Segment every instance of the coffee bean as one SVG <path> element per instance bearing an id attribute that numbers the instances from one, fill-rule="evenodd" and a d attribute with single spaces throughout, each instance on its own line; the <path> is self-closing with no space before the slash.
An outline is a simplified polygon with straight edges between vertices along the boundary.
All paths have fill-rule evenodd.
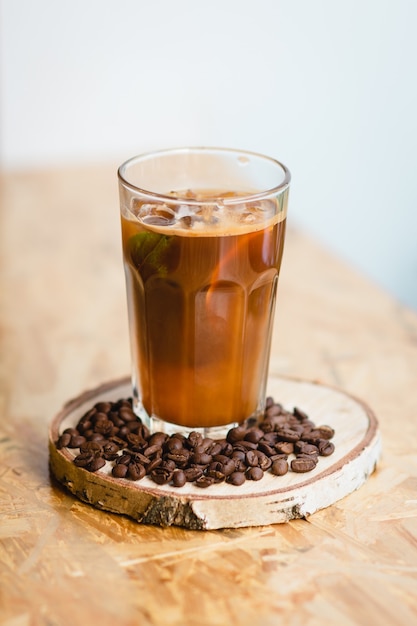
<path id="1" fill-rule="evenodd" d="M 92 462 L 94 458 L 94 454 L 88 451 L 84 451 L 86 452 L 82 452 L 74 458 L 73 463 L 78 467 L 86 467 Z"/>
<path id="2" fill-rule="evenodd" d="M 106 413 L 111 410 L 112 406 L 112 403 L 110 402 L 106 402 L 102 401 L 95 404 L 94 407 L 98 412 L 102 412 Z"/>
<path id="3" fill-rule="evenodd" d="M 293 411 L 293 415 L 298 419 L 301 421 L 309 420 L 308 419 L 308 415 L 303 411 L 297 407 L 294 407 Z"/>
<path id="4" fill-rule="evenodd" d="M 211 476 L 203 475 L 197 479 L 194 484 L 198 487 L 202 488 L 206 488 L 214 484 L 215 480 Z"/>
<path id="5" fill-rule="evenodd" d="M 88 420 L 87 420 L 83 422 L 79 422 L 77 429 L 78 429 L 79 433 L 84 435 L 85 436 L 86 436 L 85 432 L 86 433 L 91 431 L 91 433 L 93 432 L 92 427 L 92 422 Z"/>
<path id="6" fill-rule="evenodd" d="M 125 426 L 122 428 L 127 428 L 128 432 L 136 435 L 142 437 L 142 439 L 145 439 L 140 432 L 141 426 L 136 420 L 133 421 L 131 421 L 125 422 Z"/>
<path id="7" fill-rule="evenodd" d="M 258 446 L 258 444 L 250 441 L 244 440 L 238 442 L 234 445 L 234 449 L 237 450 L 241 450 L 245 451 L 250 450 L 256 450 Z"/>
<path id="8" fill-rule="evenodd" d="M 271 432 L 267 433 L 264 433 L 264 435 L 259 444 L 266 444 L 270 446 L 272 446 L 278 441 L 277 436 L 275 432 Z"/>
<path id="9" fill-rule="evenodd" d="M 187 439 L 185 435 L 181 433 L 175 433 L 171 435 L 172 440 L 173 439 L 178 439 L 183 447 L 186 445 L 187 441 Z"/>
<path id="10" fill-rule="evenodd" d="M 235 471 L 227 477 L 227 482 L 235 486 L 239 486 L 243 484 L 245 482 L 246 478 L 244 472 L 239 472 Z"/>
<path id="11" fill-rule="evenodd" d="M 124 447 L 125 445 L 125 441 L 121 438 L 118 436 L 112 436 L 110 439 L 110 441 L 116 444 L 119 448 L 120 449 Z"/>
<path id="12" fill-rule="evenodd" d="M 146 444 L 146 442 L 143 437 L 137 434 L 131 432 L 126 436 L 126 440 L 132 450 L 136 452 L 140 452 Z"/>
<path id="13" fill-rule="evenodd" d="M 218 462 L 222 464 L 223 464 L 229 461 L 231 459 L 226 455 L 222 454 L 212 455 L 212 462 Z"/>
<path id="14" fill-rule="evenodd" d="M 213 458 L 213 456 L 221 453 L 223 449 L 223 447 L 221 443 L 215 443 L 215 445 L 211 448 L 210 453 L 212 456 Z"/>
<path id="15" fill-rule="evenodd" d="M 273 419 L 271 418 L 265 418 L 259 425 L 260 429 L 265 433 L 269 433 L 274 431 L 274 426 Z"/>
<path id="16" fill-rule="evenodd" d="M 103 445 L 99 442 L 91 441 L 84 441 L 80 446 L 80 450 L 81 454 L 86 452 L 91 453 L 95 456 L 97 456 L 101 454 L 103 449 Z"/>
<path id="17" fill-rule="evenodd" d="M 162 457 L 156 457 L 148 463 L 149 464 L 145 466 L 148 474 L 155 470 L 157 468 L 162 464 Z"/>
<path id="18" fill-rule="evenodd" d="M 200 446 L 203 440 L 203 437 L 201 433 L 194 431 L 193 431 L 189 433 L 188 438 L 188 443 L 192 449 L 193 448 Z"/>
<path id="19" fill-rule="evenodd" d="M 225 475 L 222 471 L 218 470 L 210 469 L 206 471 L 206 476 L 210 476 L 208 477 L 213 478 L 215 483 L 219 483 L 225 480 Z"/>
<path id="20" fill-rule="evenodd" d="M 326 439 L 323 439 L 318 441 L 318 450 L 320 455 L 323 456 L 329 456 L 334 453 L 335 448 L 334 444 Z"/>
<path id="21" fill-rule="evenodd" d="M 79 448 L 82 444 L 86 442 L 86 438 L 84 436 L 78 435 L 72 435 L 69 444 L 66 446 L 69 448 Z"/>
<path id="22" fill-rule="evenodd" d="M 299 456 L 291 461 L 291 470 L 297 473 L 301 473 L 308 472 L 312 470 L 316 467 L 316 462 L 311 456 L 307 457 L 301 457 Z"/>
<path id="23" fill-rule="evenodd" d="M 304 434 L 305 430 L 303 425 L 299 424 L 298 423 L 294 424 L 290 422 L 289 425 L 292 431 L 297 432 L 300 437 Z"/>
<path id="24" fill-rule="evenodd" d="M 97 425 L 98 424 L 101 422 L 108 421 L 108 418 L 106 413 L 104 412 L 97 412 L 92 416 L 91 421 L 92 419 L 93 423 Z"/>
<path id="25" fill-rule="evenodd" d="M 125 478 L 127 474 L 128 470 L 128 466 L 124 464 L 117 464 L 113 466 L 112 471 L 112 475 L 117 478 Z"/>
<path id="26" fill-rule="evenodd" d="M 129 479 L 136 481 L 136 480 L 140 480 L 146 475 L 146 471 L 144 466 L 139 463 L 135 462 L 131 462 L 128 466 L 128 470 L 127 475 Z"/>
<path id="27" fill-rule="evenodd" d="M 233 444 L 239 441 L 242 441 L 247 433 L 247 429 L 246 428 L 242 426 L 238 426 L 238 427 L 230 429 L 227 434 L 226 438 L 228 442 Z"/>
<path id="28" fill-rule="evenodd" d="M 258 455 L 257 457 L 256 451 L 250 451 L 248 452 L 247 452 L 245 460 L 247 465 L 253 467 L 258 465 Z"/>
<path id="29" fill-rule="evenodd" d="M 113 404 L 115 405 L 113 405 L 115 409 L 119 409 L 124 407 L 128 408 L 132 408 L 132 399 L 130 398 L 122 398 Z"/>
<path id="30" fill-rule="evenodd" d="M 272 417 L 281 414 L 282 411 L 282 407 L 281 406 L 276 404 L 272 404 L 272 405 L 266 408 L 265 412 L 265 416 L 270 417 Z"/>
<path id="31" fill-rule="evenodd" d="M 193 482 L 203 475 L 203 471 L 201 468 L 195 467 L 191 467 L 184 470 L 184 473 L 186 477 L 187 482 Z"/>
<path id="32" fill-rule="evenodd" d="M 172 479 L 172 483 L 174 487 L 180 488 L 180 487 L 184 486 L 187 481 L 186 475 L 185 475 L 184 471 L 180 470 L 176 470 L 173 475 Z"/>
<path id="33" fill-rule="evenodd" d="M 156 445 L 160 447 L 163 447 L 164 443 L 167 441 L 168 437 L 165 433 L 159 432 L 155 432 L 149 439 L 148 445 L 151 447 L 151 446 Z"/>
<path id="34" fill-rule="evenodd" d="M 243 450 L 242 450 L 235 448 L 233 451 L 232 456 L 231 458 L 240 460 L 245 461 L 246 457 L 246 452 Z"/>
<path id="35" fill-rule="evenodd" d="M 209 464 L 212 460 L 212 456 L 206 453 L 200 453 L 196 452 L 190 456 L 190 462 L 193 464 L 201 465 L 205 465 Z"/>
<path id="36" fill-rule="evenodd" d="M 76 436 L 79 435 L 79 432 L 77 428 L 66 428 L 63 432 L 63 434 L 68 434 L 72 436 Z"/>
<path id="37" fill-rule="evenodd" d="M 266 455 L 268 456 L 272 456 L 275 452 L 274 448 L 266 443 L 264 443 L 260 442 L 258 445 L 258 450 L 262 452 Z"/>
<path id="38" fill-rule="evenodd" d="M 223 464 L 221 462 L 217 461 L 213 461 L 209 464 L 208 469 L 210 471 L 215 471 L 222 472 L 223 468 Z"/>
<path id="39" fill-rule="evenodd" d="M 277 442 L 274 447 L 277 452 L 281 454 L 292 454 L 294 451 L 294 444 L 291 442 L 280 441 L 282 442 Z"/>
<path id="40" fill-rule="evenodd" d="M 247 468 L 246 462 L 241 460 L 235 459 L 234 458 L 235 470 L 235 471 L 240 472 L 245 472 L 245 471 Z"/>
<path id="41" fill-rule="evenodd" d="M 166 456 L 167 458 L 175 462 L 178 467 L 181 468 L 186 466 L 190 457 L 190 453 L 187 449 L 183 448 L 175 452 L 169 453 Z"/>
<path id="42" fill-rule="evenodd" d="M 263 438 L 264 434 L 264 433 L 261 429 L 257 428 L 252 428 L 252 429 L 248 431 L 244 438 L 247 441 L 249 441 L 256 444 L 257 443 Z"/>
<path id="43" fill-rule="evenodd" d="M 125 422 L 120 418 L 117 412 L 111 411 L 107 414 L 109 420 L 116 426 L 120 427 L 124 426 Z"/>
<path id="44" fill-rule="evenodd" d="M 264 474 L 263 470 L 259 467 L 251 467 L 247 469 L 246 474 L 246 478 L 250 480 L 257 481 L 262 479 Z"/>
<path id="45" fill-rule="evenodd" d="M 233 452 L 233 448 L 232 444 L 227 441 L 226 441 L 222 444 L 222 448 L 221 453 L 227 455 L 227 456 L 231 456 Z"/>
<path id="46" fill-rule="evenodd" d="M 317 465 L 318 461 L 318 454 L 307 454 L 300 452 L 302 453 L 297 453 L 296 456 L 297 460 L 299 457 L 300 459 L 305 458 L 310 459 L 314 461 L 315 465 Z"/>
<path id="47" fill-rule="evenodd" d="M 334 435 L 334 429 L 326 425 L 316 426 L 306 413 L 295 406 L 292 412 L 285 409 L 271 398 L 267 398 L 264 414 L 258 424 L 255 417 L 250 418 L 242 425 L 229 430 L 225 439 L 214 440 L 195 431 L 186 436 L 180 433 L 169 436 L 159 431 L 151 435 L 148 429 L 134 413 L 131 398 L 109 402 L 98 402 L 82 416 L 76 427 L 67 428 L 60 435 L 56 443 L 57 448 L 79 448 L 80 453 L 74 458 L 74 464 L 95 472 L 109 461 L 113 463 L 112 474 L 114 478 L 142 479 L 146 474 L 155 482 L 162 485 L 171 482 L 174 487 L 181 487 L 187 482 L 194 482 L 202 489 L 226 479 L 232 485 L 238 486 L 247 480 L 261 480 L 265 472 L 269 470 L 276 476 L 284 475 L 288 470 L 288 455 L 295 452 L 297 457 L 291 461 L 290 468 L 295 472 L 309 472 L 316 466 L 319 456 L 328 456 L 334 452 L 334 444 L 330 442 Z"/>
<path id="48" fill-rule="evenodd" d="M 282 476 L 286 474 L 288 471 L 288 463 L 285 459 L 281 458 L 281 459 L 274 460 L 271 467 L 271 471 L 274 475 L 278 476 Z"/>
<path id="49" fill-rule="evenodd" d="M 272 406 L 274 405 L 274 398 L 271 396 L 267 396 L 265 402 L 265 410 L 266 410 Z"/>
<path id="50" fill-rule="evenodd" d="M 299 433 L 294 430 L 287 428 L 282 428 L 277 431 L 277 436 L 279 441 L 294 443 L 300 439 L 300 437 Z"/>
<path id="51" fill-rule="evenodd" d="M 211 454 L 211 450 L 212 450 L 215 444 L 215 441 L 209 438 L 204 438 L 202 443 L 201 446 L 204 452 L 208 453 L 206 454 Z"/>
<path id="52" fill-rule="evenodd" d="M 307 443 L 303 441 L 299 441 L 294 444 L 294 449 L 296 453 L 300 453 L 308 455 L 318 455 L 319 451 L 318 447 L 315 445 Z"/>
<path id="53" fill-rule="evenodd" d="M 132 456 L 128 454 L 124 453 L 117 458 L 116 461 L 117 464 L 123 464 L 127 465 L 131 462 L 132 458 Z"/>
<path id="54" fill-rule="evenodd" d="M 272 462 L 269 456 L 265 455 L 262 451 L 257 450 L 256 452 L 258 459 L 258 464 L 260 468 L 264 471 L 266 471 L 271 467 L 272 463 Z"/>
<path id="55" fill-rule="evenodd" d="M 319 433 L 321 438 L 323 439 L 327 439 L 328 440 L 333 438 L 335 433 L 334 429 L 329 426 L 325 425 L 323 425 L 316 428 L 316 429 Z"/>
<path id="56" fill-rule="evenodd" d="M 288 459 L 288 455 L 279 453 L 277 453 L 270 457 L 270 459 L 272 462 L 272 463 L 277 460 L 283 459 L 286 460 Z"/>
<path id="57" fill-rule="evenodd" d="M 302 437 L 302 440 L 308 443 L 310 443 L 316 445 L 320 438 L 321 439 L 319 430 L 312 429 L 310 430 L 305 430 Z"/>
<path id="58" fill-rule="evenodd" d="M 103 458 L 99 457 L 95 457 L 87 466 L 86 469 L 87 469 L 92 472 L 98 471 L 100 469 L 106 464 L 106 462 Z"/>
<path id="59" fill-rule="evenodd" d="M 156 483 L 160 485 L 166 484 L 170 482 L 173 477 L 173 472 L 170 468 L 162 467 L 157 467 L 150 472 L 150 478 Z"/>
<path id="60" fill-rule="evenodd" d="M 127 435 L 131 432 L 130 431 L 126 425 L 121 427 L 120 427 L 118 432 L 118 436 L 125 440 Z"/>
<path id="61" fill-rule="evenodd" d="M 104 441 L 105 439 L 104 435 L 103 435 L 99 433 L 94 433 L 90 436 L 88 436 L 88 440 L 91 441 Z"/>
<path id="62" fill-rule="evenodd" d="M 145 466 L 146 467 L 150 465 L 151 461 L 151 459 L 150 459 L 143 454 L 139 452 L 133 452 L 131 453 L 132 457 L 132 461 L 137 462 Z"/>
<path id="63" fill-rule="evenodd" d="M 232 459 L 228 459 L 227 461 L 222 464 L 223 466 L 222 470 L 223 474 L 227 477 L 231 475 L 236 469 L 236 467 L 235 463 Z"/>
<path id="64" fill-rule="evenodd" d="M 110 460 L 114 460 L 118 457 L 119 447 L 118 445 L 113 442 L 109 442 L 105 444 L 104 444 L 102 448 L 102 450 L 103 458 L 110 461 Z"/>
<path id="65" fill-rule="evenodd" d="M 144 439 L 145 442 L 147 442 L 150 436 L 150 432 L 148 428 L 143 424 L 137 420 L 137 425 L 136 429 L 131 432 L 135 432 Z"/>
<path id="66" fill-rule="evenodd" d="M 71 434 L 67 433 L 63 433 L 58 439 L 57 444 L 56 444 L 58 449 L 62 449 L 63 447 L 67 447 L 71 440 Z"/>
<path id="67" fill-rule="evenodd" d="M 160 466 L 170 470 L 173 471 L 177 469 L 177 467 L 176 463 L 172 460 L 166 459 L 162 459 Z"/>
<path id="68" fill-rule="evenodd" d="M 132 409 L 127 407 L 122 407 L 124 408 L 119 409 L 118 414 L 119 418 L 121 419 L 125 422 L 129 422 L 136 421 L 137 418 L 135 414 Z"/>
<path id="69" fill-rule="evenodd" d="M 162 449 L 160 445 L 154 444 L 155 445 L 150 445 L 145 448 L 143 452 L 143 453 L 146 457 L 150 458 L 154 456 L 162 455 Z"/>
<path id="70" fill-rule="evenodd" d="M 183 445 L 181 440 L 179 438 L 175 437 L 171 437 L 165 444 L 164 449 L 168 451 L 169 452 L 175 452 L 183 449 Z"/>

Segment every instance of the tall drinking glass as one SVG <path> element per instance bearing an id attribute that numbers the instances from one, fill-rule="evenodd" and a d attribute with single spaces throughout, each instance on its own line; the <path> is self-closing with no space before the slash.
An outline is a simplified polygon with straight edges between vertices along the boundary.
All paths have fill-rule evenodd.
<path id="1" fill-rule="evenodd" d="M 182 148 L 150 153 L 130 159 L 119 168 L 119 180 L 123 249 L 131 346 L 134 410 L 151 431 L 176 432 L 199 431 L 210 437 L 222 436 L 230 428 L 263 411 L 264 407 L 277 284 L 283 250 L 290 174 L 286 167 L 274 159 L 258 154 L 229 149 L 207 148 Z"/>

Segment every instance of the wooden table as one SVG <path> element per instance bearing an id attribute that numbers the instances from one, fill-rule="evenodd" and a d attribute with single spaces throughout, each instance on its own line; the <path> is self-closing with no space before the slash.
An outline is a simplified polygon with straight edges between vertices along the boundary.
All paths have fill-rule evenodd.
<path id="1" fill-rule="evenodd" d="M 12 174 L 2 176 L 0 320 L 1 359 L 0 488 L 0 622 L 7 626 L 86 624 L 212 626 L 255 625 L 410 625 L 417 619 L 417 316 L 294 228 L 289 231 L 282 270 L 271 364 L 272 373 L 319 380 L 351 392 L 369 404 L 379 418 L 384 452 L 377 470 L 360 490 L 306 519 L 280 525 L 201 532 L 139 525 L 124 517 L 101 512 L 77 500 L 52 480 L 48 472 L 47 428 L 52 417 L 68 399 L 93 386 L 128 373 L 129 359 L 124 282 L 121 253 L 115 166 Z"/>

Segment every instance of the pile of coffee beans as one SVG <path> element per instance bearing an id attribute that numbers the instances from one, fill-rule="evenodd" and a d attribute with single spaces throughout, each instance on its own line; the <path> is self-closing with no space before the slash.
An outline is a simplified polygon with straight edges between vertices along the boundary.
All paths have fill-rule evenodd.
<path id="1" fill-rule="evenodd" d="M 190 481 L 202 489 L 224 481 L 236 486 L 242 485 L 246 480 L 260 481 L 267 471 L 279 477 L 290 471 L 300 473 L 309 472 L 315 468 L 320 456 L 330 456 L 334 451 L 334 445 L 331 441 L 335 431 L 329 426 L 316 426 L 303 411 L 296 407 L 291 413 L 268 397 L 265 412 L 259 421 L 250 420 L 245 424 L 229 430 L 225 439 L 219 440 L 205 438 L 198 432 L 193 431 L 187 436 L 177 433 L 170 436 L 161 432 L 152 434 L 134 413 L 131 399 L 121 399 L 115 402 L 98 402 L 81 417 L 76 427 L 65 429 L 56 443 L 58 449 L 67 448 L 78 449 L 79 453 L 74 459 L 74 464 L 94 473 L 111 461 L 113 477 L 137 481 L 147 476 L 158 485 L 168 484 L 180 488 Z"/>

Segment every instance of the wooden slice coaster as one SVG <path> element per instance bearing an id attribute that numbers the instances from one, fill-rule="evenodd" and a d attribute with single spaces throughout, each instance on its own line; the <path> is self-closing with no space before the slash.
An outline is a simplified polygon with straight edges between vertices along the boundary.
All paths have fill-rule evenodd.
<path id="1" fill-rule="evenodd" d="M 64 429 L 75 426 L 84 413 L 99 401 L 114 401 L 131 396 L 130 380 L 126 378 L 104 384 L 68 402 L 52 421 L 49 436 L 50 465 L 53 474 L 73 495 L 97 508 L 129 516 L 139 522 L 164 526 L 177 525 L 192 529 L 213 529 L 274 524 L 297 518 L 304 518 L 334 503 L 360 487 L 374 470 L 380 454 L 381 446 L 377 420 L 371 410 L 361 401 L 344 392 L 318 383 L 271 376 L 268 382 L 268 394 L 290 411 L 296 406 L 302 409 L 317 426 L 326 424 L 334 428 L 335 453 L 328 457 L 320 457 L 316 468 L 307 474 L 298 474 L 290 471 L 283 476 L 275 476 L 268 471 L 260 481 L 247 480 L 242 486 L 234 486 L 224 482 L 202 489 L 189 482 L 179 489 L 169 485 L 158 486 L 147 477 L 137 482 L 112 477 L 110 462 L 94 473 L 78 467 L 72 461 L 79 451 L 65 448 L 58 450 L 55 443 Z"/>

